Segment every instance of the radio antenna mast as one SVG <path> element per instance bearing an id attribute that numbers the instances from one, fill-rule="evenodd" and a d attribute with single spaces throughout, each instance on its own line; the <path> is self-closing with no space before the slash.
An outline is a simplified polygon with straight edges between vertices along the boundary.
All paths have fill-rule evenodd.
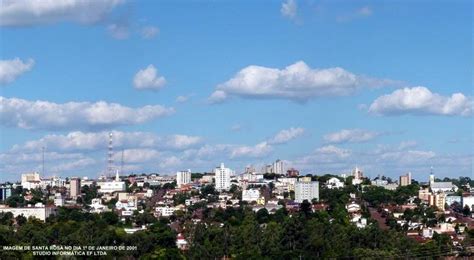
<path id="1" fill-rule="evenodd" d="M 113 157 L 113 136 L 112 132 L 109 132 L 109 136 L 108 151 L 108 161 L 107 159 L 108 165 L 107 170 L 107 174 L 109 178 L 112 178 L 114 174 L 113 169 L 114 171 L 113 162 L 114 164 Z"/>

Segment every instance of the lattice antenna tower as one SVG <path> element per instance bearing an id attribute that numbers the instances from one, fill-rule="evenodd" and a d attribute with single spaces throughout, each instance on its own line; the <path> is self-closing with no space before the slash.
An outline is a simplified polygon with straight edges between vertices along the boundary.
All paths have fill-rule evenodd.
<path id="1" fill-rule="evenodd" d="M 108 152 L 107 165 L 107 175 L 109 178 L 113 178 L 114 174 L 114 170 L 113 151 L 113 136 L 112 132 L 109 132 Z"/>

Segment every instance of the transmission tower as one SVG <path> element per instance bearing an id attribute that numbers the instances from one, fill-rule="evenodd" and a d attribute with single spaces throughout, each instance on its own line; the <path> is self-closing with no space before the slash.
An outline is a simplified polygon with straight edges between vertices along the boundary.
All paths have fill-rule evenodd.
<path id="1" fill-rule="evenodd" d="M 112 132 L 109 132 L 109 138 L 107 160 L 107 176 L 110 178 L 112 178 L 114 174 L 114 170 L 113 151 L 113 136 Z"/>

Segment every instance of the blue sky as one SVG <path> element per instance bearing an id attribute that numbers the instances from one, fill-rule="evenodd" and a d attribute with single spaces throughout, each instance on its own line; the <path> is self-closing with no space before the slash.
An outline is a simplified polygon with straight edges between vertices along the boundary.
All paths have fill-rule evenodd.
<path id="1" fill-rule="evenodd" d="M 473 176 L 472 4 L 468 1 L 439 2 L 349 1 L 123 1 L 119 0 L 76 1 L 69 6 L 33 1 L 3 1 L 0 13 L 1 60 L 0 69 L 1 97 L 1 180 L 15 180 L 23 172 L 41 170 L 41 147 L 46 147 L 46 175 L 79 175 L 98 176 L 105 168 L 106 132 L 116 132 L 116 151 L 125 150 L 125 173 L 158 172 L 166 174 L 189 167 L 194 171 L 208 171 L 222 161 L 239 172 L 248 164 L 259 166 L 279 158 L 305 173 L 343 173 L 357 165 L 372 177 L 381 174 L 395 177 L 410 170 L 417 179 L 426 178 L 432 165 L 439 176 Z"/>

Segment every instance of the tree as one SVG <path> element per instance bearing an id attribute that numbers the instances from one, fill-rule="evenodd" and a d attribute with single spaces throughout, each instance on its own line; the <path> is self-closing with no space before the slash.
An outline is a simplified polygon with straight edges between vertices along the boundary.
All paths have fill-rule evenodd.
<path id="1" fill-rule="evenodd" d="M 269 221 L 269 214 L 267 209 L 265 208 L 261 208 L 263 209 L 258 210 L 256 214 L 256 217 L 257 221 L 259 224 L 266 223 Z"/>
<path id="2" fill-rule="evenodd" d="M 469 216 L 471 213 L 471 211 L 468 205 L 465 205 L 464 209 L 463 207 L 463 212 L 464 216 Z"/>

